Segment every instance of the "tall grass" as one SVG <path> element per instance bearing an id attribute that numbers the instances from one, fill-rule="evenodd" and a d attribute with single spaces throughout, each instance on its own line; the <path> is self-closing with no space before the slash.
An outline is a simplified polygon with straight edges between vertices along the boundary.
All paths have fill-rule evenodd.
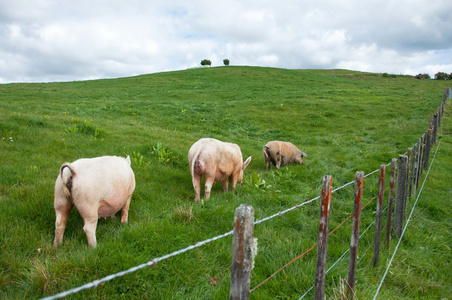
<path id="1" fill-rule="evenodd" d="M 0 85 L 0 220 L 1 224 L 0 297 L 13 299 L 36 298 L 57 293 L 126 269 L 231 230 L 235 207 L 243 203 L 253 205 L 258 220 L 319 195 L 322 175 L 332 174 L 334 188 L 353 180 L 356 171 L 370 172 L 407 150 L 422 134 L 441 101 L 445 82 L 430 80 L 416 80 L 408 76 L 385 78 L 378 74 L 338 70 L 287 70 L 268 68 L 230 66 L 179 71 L 116 79 L 75 82 Z M 445 298 L 451 295 L 450 272 L 451 177 L 450 106 L 448 102 L 440 151 L 396 262 L 381 292 L 382 298 Z M 130 155 L 137 185 L 131 204 L 128 224 L 121 224 L 119 217 L 98 221 L 96 250 L 88 248 L 82 220 L 76 210 L 71 211 L 62 247 L 52 248 L 54 229 L 53 190 L 59 167 L 63 162 L 102 155 Z M 88 290 L 76 294 L 71 298 L 227 299 L 229 291 L 232 240 L 228 237 Z M 257 226 L 254 232 L 260 243 L 251 285 L 255 286 L 314 243 L 317 239 L 319 202 L 315 202 Z M 245 157 L 252 156 L 252 162 L 245 171 L 244 181 L 235 194 L 222 192 L 221 183 L 213 186 L 211 200 L 195 203 L 187 158 L 188 148 L 201 137 L 211 137 L 239 144 Z M 297 299 L 314 283 L 315 250 L 254 291 L 251 296 L 256 299 Z M 270 140 L 288 140 L 310 155 L 302 166 L 294 165 L 266 172 L 261 147 Z M 380 266 L 374 269 L 366 266 L 371 254 L 364 255 L 358 269 L 357 295 L 360 300 L 372 297 L 394 245 L 382 250 Z M 330 227 L 336 226 L 353 211 L 353 187 L 349 186 L 333 195 Z M 330 264 L 348 248 L 351 224 L 346 225 L 330 237 L 328 251 Z M 329 273 L 327 279 L 327 297 L 336 298 L 347 271 L 347 258 Z M 378 176 L 369 176 L 364 183 L 366 200 L 376 195 Z M 363 210 L 362 228 L 371 222 L 375 214 L 375 204 Z M 373 233 L 360 240 L 360 252 L 372 242 Z"/>

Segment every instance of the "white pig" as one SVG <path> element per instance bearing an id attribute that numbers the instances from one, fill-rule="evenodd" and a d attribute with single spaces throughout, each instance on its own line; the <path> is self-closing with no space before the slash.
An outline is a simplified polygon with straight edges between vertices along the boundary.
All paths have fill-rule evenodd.
<path id="1" fill-rule="evenodd" d="M 54 205 L 56 216 L 54 246 L 58 245 L 62 243 L 64 233 L 69 213 L 74 205 L 76 207 L 84 221 L 84 225 L 83 229 L 86 233 L 89 246 L 96 247 L 96 230 L 98 218 L 113 217 L 118 211 L 122 209 L 121 222 L 127 222 L 130 202 L 135 188 L 135 179 L 134 174 L 130 166 L 131 162 L 129 157 L 126 158 L 114 156 L 104 156 L 95 158 L 86 158 L 77 160 L 72 163 L 64 163 L 60 169 L 60 173 L 55 182 L 54 201 Z"/>
<path id="2" fill-rule="evenodd" d="M 221 182 L 225 191 L 228 191 L 228 179 L 234 192 L 237 184 L 242 182 L 243 178 L 243 172 L 251 160 L 250 156 L 244 163 L 240 148 L 237 144 L 229 143 L 210 138 L 202 138 L 193 144 L 190 149 L 188 154 L 189 166 L 195 192 L 195 201 L 200 202 L 201 178 L 203 174 L 205 178 L 205 200 L 209 199 L 212 185 L 217 182 Z"/>
<path id="3" fill-rule="evenodd" d="M 294 162 L 301 164 L 303 164 L 302 157 L 308 157 L 307 154 L 299 150 L 296 146 L 289 142 L 275 141 L 269 141 L 263 148 L 263 153 L 266 165 L 269 171 L 271 162 L 278 170 L 282 166 L 290 164 Z"/>

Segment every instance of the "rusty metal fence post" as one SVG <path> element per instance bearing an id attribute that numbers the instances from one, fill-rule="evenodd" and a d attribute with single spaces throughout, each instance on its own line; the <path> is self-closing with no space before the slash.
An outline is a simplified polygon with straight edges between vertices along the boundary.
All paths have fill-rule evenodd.
<path id="1" fill-rule="evenodd" d="M 361 217 L 361 213 L 363 190 L 363 186 L 364 172 L 358 171 L 355 177 L 355 191 L 354 193 L 355 199 L 354 203 L 353 220 L 350 245 L 350 249 L 349 268 L 347 280 L 347 299 L 354 299 L 355 279 L 357 264 L 358 249 L 359 239 L 359 232 Z"/>
<path id="2" fill-rule="evenodd" d="M 391 161 L 391 166 L 390 183 L 390 187 L 388 201 L 388 210 L 386 228 L 386 232 L 385 239 L 386 247 L 389 247 L 390 234 L 391 228 L 391 224 L 393 207 L 394 191 L 395 181 L 396 167 L 397 159 L 393 158 Z"/>
<path id="3" fill-rule="evenodd" d="M 384 191 L 385 175 L 386 165 L 382 164 L 380 167 L 379 179 L 378 196 L 377 209 L 376 214 L 375 233 L 374 248 L 373 263 L 374 267 L 378 265 L 380 247 L 381 233 L 382 210 L 383 205 Z"/>
<path id="4" fill-rule="evenodd" d="M 329 229 L 330 203 L 331 205 L 332 179 L 332 175 L 325 175 L 323 179 L 321 195 L 321 201 L 320 214 L 319 229 L 317 258 L 317 262 L 315 282 L 315 295 L 314 299 L 319 300 L 324 300 L 325 296 L 325 281 L 326 269 L 327 249 Z"/>
<path id="5" fill-rule="evenodd" d="M 229 299 L 249 299 L 251 271 L 252 267 L 252 252 L 251 248 L 253 247 L 254 239 L 254 210 L 252 206 L 242 204 L 235 210 L 234 223 L 233 243 L 232 248 L 232 258 L 231 277 L 230 294 Z"/>

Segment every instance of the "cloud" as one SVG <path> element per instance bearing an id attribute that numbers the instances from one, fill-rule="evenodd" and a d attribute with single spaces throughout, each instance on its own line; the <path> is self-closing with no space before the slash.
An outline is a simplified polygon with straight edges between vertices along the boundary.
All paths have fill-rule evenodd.
<path id="1" fill-rule="evenodd" d="M 386 3 L 379 1 L 338 0 L 334 1 L 289 0 L 282 2 L 273 0 L 227 1 L 220 2 L 203 0 L 185 1 L 171 0 L 160 3 L 153 1 L 132 0 L 125 2 L 117 0 L 63 1 L 49 0 L 33 1 L 17 0 L 0 2 L 0 82 L 62 81 L 118 77 L 181 69 L 197 66 L 203 58 L 210 59 L 214 65 L 222 65 L 223 59 L 228 58 L 232 65 L 251 65 L 287 68 L 344 68 L 364 71 L 402 74 L 435 73 L 442 67 L 444 72 L 451 72 L 452 30 L 452 19 L 448 16 L 452 10 L 452 2 L 439 0 L 396 0 Z"/>

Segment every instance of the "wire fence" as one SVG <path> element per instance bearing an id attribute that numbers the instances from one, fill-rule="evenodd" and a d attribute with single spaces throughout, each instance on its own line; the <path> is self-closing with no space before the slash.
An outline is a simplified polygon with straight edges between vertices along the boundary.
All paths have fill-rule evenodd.
<path id="1" fill-rule="evenodd" d="M 421 195 L 423 189 L 426 182 L 434 161 L 438 152 L 440 144 L 441 144 L 441 139 L 440 139 L 433 157 L 422 185 L 415 202 L 412 208 L 409 216 L 406 222 L 405 226 L 396 246 L 392 256 L 390 260 L 378 287 L 374 297 L 373 299 L 376 299 L 384 281 L 386 277 L 390 267 L 399 247 L 406 230 L 410 221 L 415 208 Z"/>
<path id="2" fill-rule="evenodd" d="M 147 262 L 142 264 L 117 273 L 106 276 L 98 280 L 93 281 L 78 287 L 47 297 L 42 298 L 42 300 L 50 300 L 63 298 L 72 294 L 74 294 L 86 289 L 95 288 L 100 284 L 107 282 L 119 277 L 132 273 L 149 266 L 155 267 L 157 263 L 178 255 L 203 246 L 209 243 L 234 234 L 232 230 L 225 233 L 203 241 L 160 257 L 155 258 Z M 319 199 L 320 195 L 316 197 L 282 211 L 276 213 L 260 220 L 255 220 L 254 225 L 261 224 L 276 217 L 281 216 L 291 211 L 298 209 Z M 336 192 L 354 183 L 354 181 L 351 181 L 333 190 L 332 193 Z M 379 170 L 375 170 L 365 175 L 366 177 L 372 175 Z M 314 248 L 316 244 L 315 244 L 308 252 Z"/>
<path id="3" fill-rule="evenodd" d="M 422 165 L 426 168 L 429 156 L 430 148 L 435 142 L 438 128 L 440 127 L 446 100 L 449 96 L 449 89 L 446 89 L 442 103 L 434 117 L 430 123 L 429 129 L 422 137 L 415 146 L 406 153 L 410 156 L 411 168 L 407 168 L 406 172 L 411 169 L 414 176 L 410 176 L 409 189 L 409 197 L 415 192 L 417 184 L 416 179 L 420 177 L 422 173 Z M 42 299 L 49 300 L 62 298 L 79 292 L 86 289 L 95 288 L 100 284 L 137 271 L 146 267 L 155 267 L 157 263 L 178 255 L 192 250 L 234 234 L 234 229 L 225 233 L 197 243 L 163 256 L 155 258 L 145 263 L 114 274 L 109 275 L 98 280 L 93 281 L 83 285 Z M 390 266 L 402 239 L 403 235 L 406 230 L 415 207 L 418 201 L 439 148 L 441 140 L 440 139 L 428 170 L 411 211 L 402 233 L 399 238 L 398 243 L 374 297 L 376 299 Z M 300 208 L 321 198 L 321 195 L 316 197 L 262 219 L 253 222 L 253 226 L 261 224 L 276 217 L 281 216 L 289 212 Z M 290 261 L 269 277 L 249 291 L 250 294 L 285 268 L 311 251 L 317 246 L 316 242 L 312 247 Z M 325 274 L 327 274 L 351 249 L 347 249 L 330 267 Z M 332 194 L 356 182 L 355 181 L 351 181 L 331 191 Z M 349 216 L 333 230 L 329 234 L 334 232 L 353 216 Z M 361 237 L 376 223 L 373 221 L 360 236 Z M 378 172 L 379 168 L 365 175 L 364 178 L 368 177 Z M 303 299 L 314 287 L 314 285 L 302 295 L 300 299 Z M 377 197 L 373 197 L 362 209 L 371 203 Z M 391 163 L 384 165 L 387 166 L 391 165 Z M 384 210 L 388 209 L 388 205 Z M 440 138 L 442 135 L 442 128 Z"/>

